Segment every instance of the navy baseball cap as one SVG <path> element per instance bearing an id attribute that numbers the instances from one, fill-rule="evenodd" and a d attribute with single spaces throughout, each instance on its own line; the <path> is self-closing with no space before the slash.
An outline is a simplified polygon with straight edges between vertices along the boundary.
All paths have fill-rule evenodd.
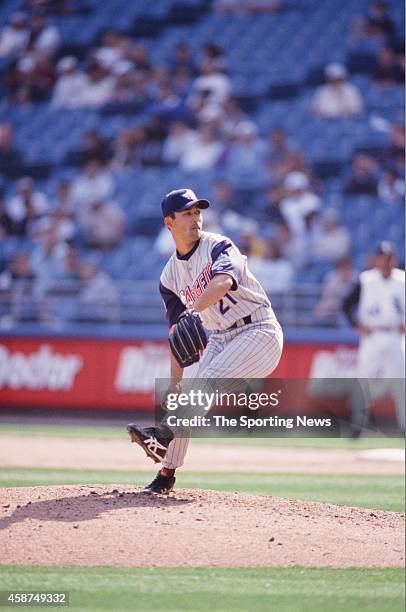
<path id="1" fill-rule="evenodd" d="M 209 201 L 205 199 L 199 199 L 191 189 L 185 188 L 183 189 L 174 190 L 168 193 L 163 199 L 161 205 L 163 216 L 163 218 L 175 212 L 181 212 L 190 209 L 192 206 L 197 205 L 202 209 L 207 209 L 210 205 Z"/>
<path id="2" fill-rule="evenodd" d="M 376 255 L 380 255 L 391 256 L 395 254 L 395 250 L 391 242 L 387 241 L 382 241 L 378 246 L 376 250 Z"/>

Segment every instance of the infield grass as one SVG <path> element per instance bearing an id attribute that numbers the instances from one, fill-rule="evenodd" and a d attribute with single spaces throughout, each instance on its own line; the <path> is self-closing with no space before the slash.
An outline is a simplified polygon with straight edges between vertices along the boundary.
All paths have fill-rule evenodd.
<path id="1" fill-rule="evenodd" d="M 282 568 L 225 569 L 215 568 L 142 568 L 126 569 L 105 567 L 101 568 L 0 566 L 1 590 L 36 591 L 68 591 L 70 598 L 69 610 L 77 612 L 81 610 L 112 610 L 119 612 L 128 610 L 164 612 L 209 610 L 213 612 L 239 611 L 308 612 L 399 612 L 404 609 L 403 598 L 403 571 L 399 569 L 341 569 L 319 568 L 311 569 L 298 567 Z M 11 610 L 16 608 L 7 606 L 1 609 Z"/>
<path id="2" fill-rule="evenodd" d="M 361 507 L 398 511 L 404 511 L 404 480 L 402 475 L 360 475 L 268 473 L 192 472 L 184 471 L 178 475 L 178 488 L 196 488 L 267 495 Z M 3 468 L 0 473 L 0 487 L 15 487 L 45 485 L 78 484 L 118 484 L 130 486 L 143 485 L 149 482 L 155 472 L 138 472 L 114 470 L 50 469 L 26 468 Z"/>
<path id="3" fill-rule="evenodd" d="M 283 437 L 277 438 L 265 437 L 261 438 L 253 437 L 211 437 L 193 438 L 193 443 L 212 444 L 227 444 L 281 447 L 304 448 L 349 449 L 357 450 L 379 448 L 405 448 L 405 439 L 398 437 L 387 437 L 379 435 L 372 435 L 355 440 L 344 438 L 337 438 Z M 125 439 L 127 439 L 125 428 L 126 422 L 123 418 L 123 423 L 116 426 L 86 425 L 49 425 L 41 423 L 31 424 L 0 423 L 0 435 L 42 436 L 73 438 Z"/>

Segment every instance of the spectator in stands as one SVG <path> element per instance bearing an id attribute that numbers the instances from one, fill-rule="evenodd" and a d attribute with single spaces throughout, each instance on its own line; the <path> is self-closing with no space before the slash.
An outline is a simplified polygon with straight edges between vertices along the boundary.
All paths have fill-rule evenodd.
<path id="1" fill-rule="evenodd" d="M 181 169 L 188 171 L 203 171 L 213 169 L 218 163 L 223 152 L 223 146 L 214 130 L 208 125 L 203 124 L 197 131 L 197 140 L 192 145 L 185 148 L 181 156 L 179 161 Z"/>
<path id="2" fill-rule="evenodd" d="M 78 151 L 72 151 L 68 153 L 68 162 L 73 163 L 76 165 L 83 165 L 91 161 L 95 161 L 105 166 L 112 156 L 111 148 L 109 142 L 104 138 L 96 130 L 91 130 L 86 132 L 83 139 L 81 147 Z"/>
<path id="3" fill-rule="evenodd" d="M 78 60 L 72 56 L 65 56 L 57 63 L 57 70 L 58 78 L 53 93 L 51 103 L 52 108 L 56 109 L 65 108 L 76 108 L 81 106 L 81 97 L 83 89 L 87 86 L 87 78 L 83 72 L 78 69 Z"/>
<path id="4" fill-rule="evenodd" d="M 70 182 L 65 180 L 61 180 L 58 184 L 57 188 L 56 195 L 53 202 L 53 208 L 62 212 L 68 217 L 73 217 L 75 212 L 75 204 L 72 195 L 72 186 Z"/>
<path id="5" fill-rule="evenodd" d="M 116 30 L 110 29 L 103 34 L 101 47 L 94 52 L 94 56 L 101 65 L 109 71 L 112 71 L 119 62 L 125 58 L 128 46 L 127 40 L 125 36 Z"/>
<path id="6" fill-rule="evenodd" d="M 133 45 L 127 55 L 127 59 L 133 62 L 137 71 L 143 73 L 150 73 L 152 66 L 149 57 L 149 53 L 147 48 L 145 44 L 137 42 L 137 43 Z"/>
<path id="7" fill-rule="evenodd" d="M 378 156 L 379 162 L 386 167 L 390 166 L 397 170 L 400 175 L 404 177 L 405 165 L 405 124 L 395 123 L 390 127 L 389 138 L 389 143 L 387 147 L 381 147 Z"/>
<path id="8" fill-rule="evenodd" d="M 294 269 L 292 264 L 289 260 L 284 258 L 275 242 L 270 241 L 266 244 L 264 253 L 262 257 L 248 257 L 249 268 L 256 277 L 267 292 L 271 293 L 282 293 L 287 291 L 292 287 L 294 279 Z"/>
<path id="9" fill-rule="evenodd" d="M 169 119 L 174 116 L 178 116 L 181 105 L 181 99 L 175 93 L 171 83 L 162 83 L 155 96 L 155 100 L 151 105 L 149 109 L 152 116 L 158 115 Z"/>
<path id="10" fill-rule="evenodd" d="M 46 100 L 50 96 L 53 85 L 53 80 L 47 73 L 46 67 L 38 63 L 36 59 L 30 55 L 26 55 L 19 60 L 16 69 L 15 77 L 16 79 L 14 84 L 15 90 L 12 95 L 11 101 L 20 104 L 29 104 Z M 49 60 L 41 60 L 46 62 Z"/>
<path id="11" fill-rule="evenodd" d="M 22 236 L 26 235 L 31 223 L 47 213 L 49 209 L 49 205 L 47 197 L 42 193 L 35 190 L 35 186 L 33 180 L 27 176 L 18 181 L 17 186 L 17 194 L 9 200 L 6 205 L 6 210 L 13 223 L 13 233 Z"/>
<path id="12" fill-rule="evenodd" d="M 285 130 L 280 126 L 276 126 L 269 132 L 267 144 L 267 162 L 271 178 L 275 181 L 283 180 L 290 172 L 298 171 L 307 173 L 308 169 L 303 159 L 302 154 L 298 151 L 290 140 Z"/>
<path id="13" fill-rule="evenodd" d="M 173 56 L 169 60 L 168 65 L 168 69 L 172 77 L 172 78 L 181 71 L 184 71 L 191 76 L 195 76 L 197 71 L 196 63 L 193 58 L 192 52 L 189 44 L 184 42 L 180 42 L 176 44 L 175 50 Z"/>
<path id="14" fill-rule="evenodd" d="M 29 38 L 26 48 L 26 51 L 31 52 L 39 52 L 49 54 L 54 54 L 60 45 L 61 41 L 61 37 L 58 28 L 54 25 L 48 23 L 47 15 L 42 11 L 33 14 L 31 20 L 31 24 Z"/>
<path id="15" fill-rule="evenodd" d="M 334 269 L 328 272 L 323 279 L 320 299 L 315 308 L 315 317 L 321 323 L 329 325 L 335 325 L 339 322 L 339 318 L 341 314 L 343 301 L 349 294 L 357 281 L 357 274 L 352 265 L 351 259 L 347 257 L 338 260 Z"/>
<path id="16" fill-rule="evenodd" d="M 25 282 L 29 283 L 35 279 L 35 275 L 32 269 L 30 256 L 27 252 L 21 251 L 17 251 L 13 256 L 0 276 L 0 288 L 4 290 L 17 289 L 17 286 Z"/>
<path id="17" fill-rule="evenodd" d="M 396 170 L 391 168 L 389 168 L 384 170 L 378 184 L 378 194 L 381 200 L 389 204 L 394 204 L 403 202 L 405 194 L 405 183 L 399 176 Z"/>
<path id="18" fill-rule="evenodd" d="M 37 221 L 31 223 L 29 235 L 33 239 L 44 232 L 48 232 L 54 234 L 57 241 L 61 243 L 73 240 L 75 238 L 77 231 L 73 216 L 60 208 L 53 208 L 47 214 Z"/>
<path id="19" fill-rule="evenodd" d="M 0 173 L 15 176 L 22 164 L 22 158 L 20 152 L 13 146 L 14 132 L 12 125 L 7 122 L 0 122 Z"/>
<path id="20" fill-rule="evenodd" d="M 9 24 L 3 27 L 0 32 L 0 58 L 19 55 L 25 48 L 29 39 L 29 30 L 27 22 L 27 18 L 25 14 L 20 12 L 16 12 L 11 15 Z"/>
<path id="21" fill-rule="evenodd" d="M 163 162 L 171 164 L 178 164 L 185 149 L 191 150 L 198 140 L 198 133 L 192 129 L 183 121 L 173 121 L 170 125 L 168 134 L 164 142 L 162 152 L 162 158 Z"/>
<path id="22" fill-rule="evenodd" d="M 378 50 L 376 61 L 376 66 L 373 75 L 374 84 L 383 87 L 390 87 L 404 83 L 405 76 L 404 59 L 396 55 L 393 49 L 387 46 L 385 46 Z"/>
<path id="23" fill-rule="evenodd" d="M 222 49 L 216 44 L 210 42 L 203 45 L 203 49 L 202 50 L 203 54 L 202 59 L 200 63 L 203 64 L 207 62 L 215 66 L 216 69 L 220 72 L 225 72 L 228 64 L 227 59 Z"/>
<path id="24" fill-rule="evenodd" d="M 370 38 L 385 37 L 389 37 L 395 32 L 395 26 L 388 12 L 388 3 L 384 0 L 374 0 L 370 6 L 366 16 L 363 18 L 356 18 L 354 22 L 354 35 L 363 36 Z"/>
<path id="25" fill-rule="evenodd" d="M 105 67 L 100 64 L 94 57 L 89 62 L 85 77 L 86 77 L 85 81 L 80 93 L 77 105 L 79 107 L 98 108 L 109 102 L 113 97 L 115 85 L 115 79 Z"/>
<path id="26" fill-rule="evenodd" d="M 2 240 L 9 235 L 13 233 L 13 224 L 12 220 L 8 214 L 6 209 L 4 193 L 4 189 L 0 185 L 0 240 Z"/>
<path id="27" fill-rule="evenodd" d="M 136 112 L 142 108 L 146 98 L 146 94 L 139 91 L 139 84 L 144 81 L 136 72 L 133 64 L 127 60 L 120 60 L 113 68 L 113 74 L 116 80 L 113 92 L 110 101 L 103 105 L 103 111 L 119 112 L 128 110 L 134 112 Z"/>
<path id="28" fill-rule="evenodd" d="M 177 69 L 172 78 L 172 85 L 175 93 L 184 103 L 187 98 L 189 94 L 190 88 L 190 84 L 193 78 L 193 74 L 186 69 L 181 67 Z"/>
<path id="29" fill-rule="evenodd" d="M 96 199 L 101 200 L 109 198 L 113 193 L 115 185 L 110 172 L 104 169 L 100 162 L 94 160 L 87 163 L 84 167 L 83 173 L 77 176 L 74 180 L 72 186 L 72 198 L 78 210 L 82 206 L 87 203 Z"/>
<path id="30" fill-rule="evenodd" d="M 286 196 L 282 201 L 280 206 L 283 217 L 295 236 L 299 240 L 307 240 L 310 236 L 310 232 L 315 219 L 321 207 L 321 200 L 311 189 L 310 183 L 308 178 L 305 174 L 298 172 L 292 172 L 286 178 L 284 184 L 286 191 Z"/>
<path id="31" fill-rule="evenodd" d="M 206 59 L 201 63 L 201 75 L 194 80 L 191 93 L 187 101 L 191 109 L 194 110 L 201 104 L 202 96 L 204 97 L 205 105 L 220 107 L 221 108 L 226 99 L 230 96 L 231 90 L 231 82 L 228 76 L 222 73 L 218 68 L 215 61 Z"/>
<path id="32" fill-rule="evenodd" d="M 57 77 L 52 56 L 46 52 L 38 52 L 35 54 L 36 64 L 36 71 L 38 86 L 44 91 L 44 95 L 48 98 L 52 93 Z"/>
<path id="33" fill-rule="evenodd" d="M 245 205 L 240 196 L 235 191 L 232 185 L 228 182 L 224 180 L 218 179 L 213 183 L 213 205 L 218 214 L 221 223 L 225 214 L 230 211 L 241 212 Z"/>
<path id="34" fill-rule="evenodd" d="M 326 84 L 317 89 L 311 104 L 311 109 L 314 114 L 321 118 L 353 117 L 363 113 L 363 104 L 361 96 L 357 88 L 352 84 L 347 81 L 347 69 L 341 64 L 330 64 L 325 68 Z"/>
<path id="35" fill-rule="evenodd" d="M 145 128 L 139 127 L 123 130 L 116 138 L 113 145 L 113 156 L 111 164 L 111 168 L 120 168 L 129 166 L 134 167 L 140 166 L 143 161 L 143 151 L 146 140 Z"/>
<path id="36" fill-rule="evenodd" d="M 307 264 L 309 257 L 308 241 L 300 235 L 295 235 L 290 226 L 285 222 L 277 226 L 277 231 L 275 240 L 284 258 L 285 258 L 291 262 L 296 270 L 299 270 Z"/>
<path id="37" fill-rule="evenodd" d="M 75 281 L 80 280 L 80 269 L 81 265 L 80 254 L 77 248 L 74 244 L 68 242 L 67 244 L 60 271 L 60 279 L 70 281 Z"/>
<path id="38" fill-rule="evenodd" d="M 94 199 L 85 206 L 83 211 L 79 216 L 79 223 L 84 233 L 87 246 L 97 249 L 111 249 L 118 245 L 125 234 L 127 225 L 124 213 L 118 203 L 111 200 Z"/>
<path id="39" fill-rule="evenodd" d="M 340 225 L 338 215 L 334 209 L 324 211 L 321 224 L 315 224 L 312 233 L 312 255 L 315 260 L 320 260 L 324 261 L 335 262 L 340 260 L 348 255 L 350 247 L 350 236 L 348 230 L 344 226 Z"/>
<path id="40" fill-rule="evenodd" d="M 63 234 L 52 216 L 48 215 L 32 223 L 30 230 L 30 237 L 38 244 L 31 255 L 33 270 L 39 282 L 40 290 L 43 290 L 48 284 L 50 280 L 60 276 L 62 265 L 66 250 L 66 245 Z"/>
<path id="41" fill-rule="evenodd" d="M 257 126 L 251 121 L 243 121 L 236 126 L 234 133 L 234 141 L 232 142 L 227 155 L 227 167 L 230 177 L 232 176 L 239 180 L 247 178 L 248 179 L 262 178 L 265 173 L 266 145 L 259 136 Z"/>
<path id="42" fill-rule="evenodd" d="M 277 184 L 271 184 L 266 188 L 263 201 L 261 205 L 259 218 L 261 222 L 276 225 L 284 223 L 285 220 L 280 208 L 284 193 L 283 187 Z"/>
<path id="43" fill-rule="evenodd" d="M 376 162 L 372 158 L 362 153 L 358 153 L 354 158 L 352 164 L 352 172 L 345 184 L 345 192 L 351 194 L 377 195 Z"/>
<path id="44" fill-rule="evenodd" d="M 243 112 L 237 100 L 233 97 L 229 97 L 223 103 L 221 111 L 221 119 L 220 128 L 223 135 L 227 138 L 232 139 L 234 135 L 237 125 L 244 121 L 248 120 L 248 116 Z"/>
<path id="45" fill-rule="evenodd" d="M 90 314 L 84 318 L 105 319 L 113 318 L 117 314 L 116 309 L 119 305 L 119 294 L 112 280 L 96 263 L 88 261 L 83 263 L 80 267 L 79 272 L 80 279 L 82 283 L 82 287 L 79 293 L 79 309 L 77 314 L 80 318 L 80 307 L 84 305 L 90 306 Z M 113 307 L 113 311 L 107 308 L 108 306 Z"/>

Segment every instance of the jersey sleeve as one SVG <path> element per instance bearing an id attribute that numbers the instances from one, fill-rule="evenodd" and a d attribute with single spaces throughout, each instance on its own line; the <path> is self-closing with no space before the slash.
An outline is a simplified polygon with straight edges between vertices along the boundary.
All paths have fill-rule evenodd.
<path id="1" fill-rule="evenodd" d="M 357 319 L 355 311 L 358 306 L 360 298 L 361 288 L 360 282 L 358 282 L 344 300 L 342 305 L 342 309 L 347 318 L 349 322 L 353 327 L 357 327 Z"/>
<path id="2" fill-rule="evenodd" d="M 228 240 L 223 240 L 215 245 L 212 250 L 211 255 L 212 264 L 211 269 L 211 277 L 213 277 L 217 274 L 226 274 L 232 277 L 233 283 L 231 290 L 235 291 L 237 289 L 242 277 L 245 263 L 243 257 L 236 247 Z"/>
<path id="3" fill-rule="evenodd" d="M 186 307 L 175 293 L 166 287 L 161 282 L 159 287 L 161 296 L 164 302 L 166 311 L 166 317 L 168 321 L 170 327 L 176 323 L 180 314 L 186 309 Z"/>

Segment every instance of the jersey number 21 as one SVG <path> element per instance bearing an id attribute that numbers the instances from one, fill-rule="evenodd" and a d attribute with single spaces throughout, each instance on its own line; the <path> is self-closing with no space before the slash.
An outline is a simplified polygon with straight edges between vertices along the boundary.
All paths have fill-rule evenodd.
<path id="1" fill-rule="evenodd" d="M 237 300 L 236 300 L 228 293 L 226 293 L 224 297 L 224 298 L 220 299 L 219 304 L 220 314 L 224 315 L 228 312 L 231 307 L 230 305 L 225 305 L 224 301 L 226 301 L 223 299 L 226 298 L 233 304 L 237 304 Z"/>

